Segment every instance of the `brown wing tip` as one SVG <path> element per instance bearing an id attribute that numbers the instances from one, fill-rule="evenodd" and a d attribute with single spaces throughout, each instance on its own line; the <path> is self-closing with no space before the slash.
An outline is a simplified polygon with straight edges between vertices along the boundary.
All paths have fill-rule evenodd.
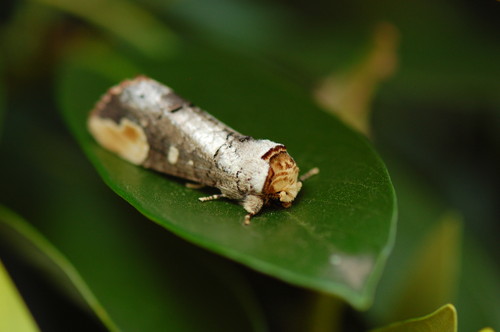
<path id="1" fill-rule="evenodd" d="M 143 74 L 140 74 L 138 75 L 134 78 L 130 80 L 127 80 L 133 82 L 139 81 L 154 80 L 148 76 Z"/>
<path id="2" fill-rule="evenodd" d="M 277 155 L 282 152 L 286 152 L 286 147 L 283 145 L 278 145 L 268 150 L 261 158 L 262 159 L 266 161 L 270 160 L 273 157 Z"/>
<path id="3" fill-rule="evenodd" d="M 122 81 L 118 84 L 110 88 L 107 93 L 118 94 L 125 88 L 138 82 L 145 81 L 154 81 L 153 79 L 143 74 L 140 74 L 135 77 L 131 79 L 126 79 Z"/>

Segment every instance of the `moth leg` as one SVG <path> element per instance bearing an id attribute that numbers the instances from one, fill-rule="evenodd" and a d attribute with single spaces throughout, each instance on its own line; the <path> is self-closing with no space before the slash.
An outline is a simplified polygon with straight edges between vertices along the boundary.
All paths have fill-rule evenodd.
<path id="1" fill-rule="evenodd" d="M 309 179 L 311 177 L 318 174 L 319 173 L 319 169 L 318 167 L 314 167 L 307 172 L 301 176 L 299 177 L 300 181 L 304 181 Z"/>
<path id="2" fill-rule="evenodd" d="M 187 188 L 194 189 L 200 189 L 205 187 L 206 186 L 200 183 L 196 183 L 186 182 L 185 185 Z"/>
<path id="3" fill-rule="evenodd" d="M 250 223 L 251 218 L 261 210 L 264 204 L 264 200 L 261 197 L 253 195 L 249 195 L 244 199 L 243 203 L 243 207 L 248 213 L 245 217 L 244 225 L 249 225 Z"/>
<path id="4" fill-rule="evenodd" d="M 249 213 L 245 215 L 245 216 L 244 224 L 246 225 L 250 225 L 251 222 L 250 221 L 254 214 Z"/>
<path id="5" fill-rule="evenodd" d="M 208 201 L 215 200 L 226 197 L 226 195 L 224 194 L 217 194 L 213 195 L 204 197 L 199 197 L 198 199 L 202 202 Z"/>

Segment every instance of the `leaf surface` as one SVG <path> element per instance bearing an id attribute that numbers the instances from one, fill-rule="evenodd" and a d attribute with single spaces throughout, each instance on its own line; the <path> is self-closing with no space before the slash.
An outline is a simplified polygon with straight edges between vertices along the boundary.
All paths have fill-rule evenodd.
<path id="1" fill-rule="evenodd" d="M 372 332 L 429 332 L 433 331 L 448 332 L 457 332 L 457 314 L 453 305 L 447 304 L 434 312 L 426 316 L 420 318 L 412 319 L 403 322 L 395 323 L 386 327 L 374 330 Z"/>
<path id="2" fill-rule="evenodd" d="M 0 331 L 17 331 L 32 332 L 39 331 L 29 311 L 23 301 L 14 284 L 8 274 L 1 261 L 0 262 L 0 294 L 2 294 L 0 297 Z"/>
<path id="3" fill-rule="evenodd" d="M 10 210 L 0 205 L 0 237 L 3 243 L 13 248 L 22 260 L 44 272 L 53 283 L 84 308 L 92 310 L 98 319 L 111 331 L 148 331 L 169 330 L 198 331 L 204 328 L 226 331 L 231 331 L 237 328 L 245 330 L 265 330 L 264 325 L 250 295 L 244 291 L 244 283 L 237 284 L 240 278 L 222 265 L 206 257 L 202 258 L 206 263 L 197 264 L 199 259 L 186 252 L 184 246 L 175 246 L 175 240 L 165 245 L 156 246 L 157 249 L 170 249 L 171 253 L 161 253 L 162 260 L 150 261 L 155 254 L 147 251 L 146 246 L 135 241 L 128 241 L 128 248 L 120 244 L 121 240 L 114 240 L 105 234 L 111 231 L 115 236 L 122 235 L 122 239 L 126 237 L 127 229 L 113 231 L 114 223 L 110 220 L 97 219 L 92 228 L 85 230 L 85 225 L 72 224 L 75 229 L 81 227 L 79 232 L 66 231 L 67 242 L 59 240 L 72 255 L 70 260 L 36 229 Z M 211 264 L 220 269 L 220 275 L 209 270 L 204 264 Z M 190 260 L 184 262 L 173 258 L 176 254 Z M 155 243 L 155 236 L 149 236 L 149 243 Z M 221 312 L 231 316 L 220 320 Z M 219 278 L 224 273 L 228 279 Z"/>
<path id="4" fill-rule="evenodd" d="M 319 111 L 303 91 L 258 62 L 194 45 L 184 45 L 178 56 L 159 63 L 138 60 L 130 61 L 112 51 L 88 52 L 82 51 L 66 65 L 60 77 L 60 101 L 65 118 L 87 155 L 108 185 L 145 215 L 176 234 L 213 251 L 288 282 L 341 296 L 356 307 L 363 308 L 369 306 L 380 272 L 392 246 L 395 223 L 395 195 L 385 166 L 366 140 L 343 125 L 334 118 Z M 201 203 L 196 198 L 215 192 L 186 189 L 183 180 L 163 175 L 129 164 L 97 145 L 86 129 L 86 117 L 98 99 L 108 88 L 122 80 L 143 73 L 168 85 L 185 98 L 191 100 L 240 132 L 258 138 L 266 138 L 285 144 L 303 172 L 313 167 L 320 167 L 321 173 L 305 183 L 302 191 L 290 209 L 268 208 L 254 218 L 251 227 L 242 226 L 244 210 L 235 202 L 221 201 Z M 121 72 L 114 67 L 114 63 L 128 63 Z M 105 60 L 112 69 L 103 65 Z"/>

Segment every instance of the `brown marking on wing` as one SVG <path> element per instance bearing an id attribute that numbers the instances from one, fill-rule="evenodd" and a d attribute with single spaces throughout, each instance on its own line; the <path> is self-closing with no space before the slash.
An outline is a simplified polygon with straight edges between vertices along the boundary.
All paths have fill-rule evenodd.
<path id="1" fill-rule="evenodd" d="M 297 181 L 298 168 L 293 160 L 284 147 L 285 146 L 279 146 L 283 149 L 279 152 L 274 152 L 274 154 L 269 160 L 269 165 L 270 165 L 267 177 L 263 187 L 263 193 L 269 195 L 274 195 L 278 192 L 277 188 L 283 188 L 285 183 L 292 185 Z M 269 151 L 276 149 L 274 148 Z"/>
<path id="2" fill-rule="evenodd" d="M 136 142 L 138 141 L 141 134 L 138 130 L 138 127 L 126 126 L 123 129 L 123 135 L 125 139 L 127 139 L 132 142 Z"/>
<path id="3" fill-rule="evenodd" d="M 88 123 L 89 130 L 99 144 L 105 148 L 117 154 L 124 159 L 134 164 L 140 165 L 147 157 L 149 150 L 149 146 L 146 135 L 141 127 L 126 118 L 122 118 L 119 124 L 110 119 L 102 118 L 95 116 L 90 116 Z"/>
<path id="4" fill-rule="evenodd" d="M 266 161 L 277 155 L 282 152 L 286 152 L 286 147 L 283 145 L 277 145 L 269 150 L 263 155 L 262 155 L 261 159 L 266 160 Z"/>

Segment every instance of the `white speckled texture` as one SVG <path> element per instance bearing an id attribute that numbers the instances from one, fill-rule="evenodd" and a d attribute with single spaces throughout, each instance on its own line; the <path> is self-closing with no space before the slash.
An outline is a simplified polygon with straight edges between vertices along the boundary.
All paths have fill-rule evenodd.
<path id="1" fill-rule="evenodd" d="M 145 157 L 143 148 L 139 156 L 132 155 L 133 149 L 129 145 L 122 148 L 102 144 L 98 134 L 91 130 L 97 140 L 105 147 L 117 153 L 125 159 L 137 164 L 202 184 L 218 188 L 225 197 L 241 201 L 247 211 L 247 220 L 261 209 L 262 205 L 268 202 L 268 197 L 276 199 L 276 193 L 263 193 L 270 168 L 269 161 L 261 158 L 268 152 L 279 146 L 285 150 L 280 144 L 267 140 L 258 140 L 242 135 L 199 108 L 175 94 L 171 89 L 151 79 L 144 77 L 139 77 L 133 80 L 128 80 L 113 88 L 98 103 L 90 118 L 89 123 L 95 118 L 98 123 L 120 127 L 124 123 L 139 128 L 148 149 Z M 128 151 L 129 155 L 123 153 L 120 149 Z"/>

